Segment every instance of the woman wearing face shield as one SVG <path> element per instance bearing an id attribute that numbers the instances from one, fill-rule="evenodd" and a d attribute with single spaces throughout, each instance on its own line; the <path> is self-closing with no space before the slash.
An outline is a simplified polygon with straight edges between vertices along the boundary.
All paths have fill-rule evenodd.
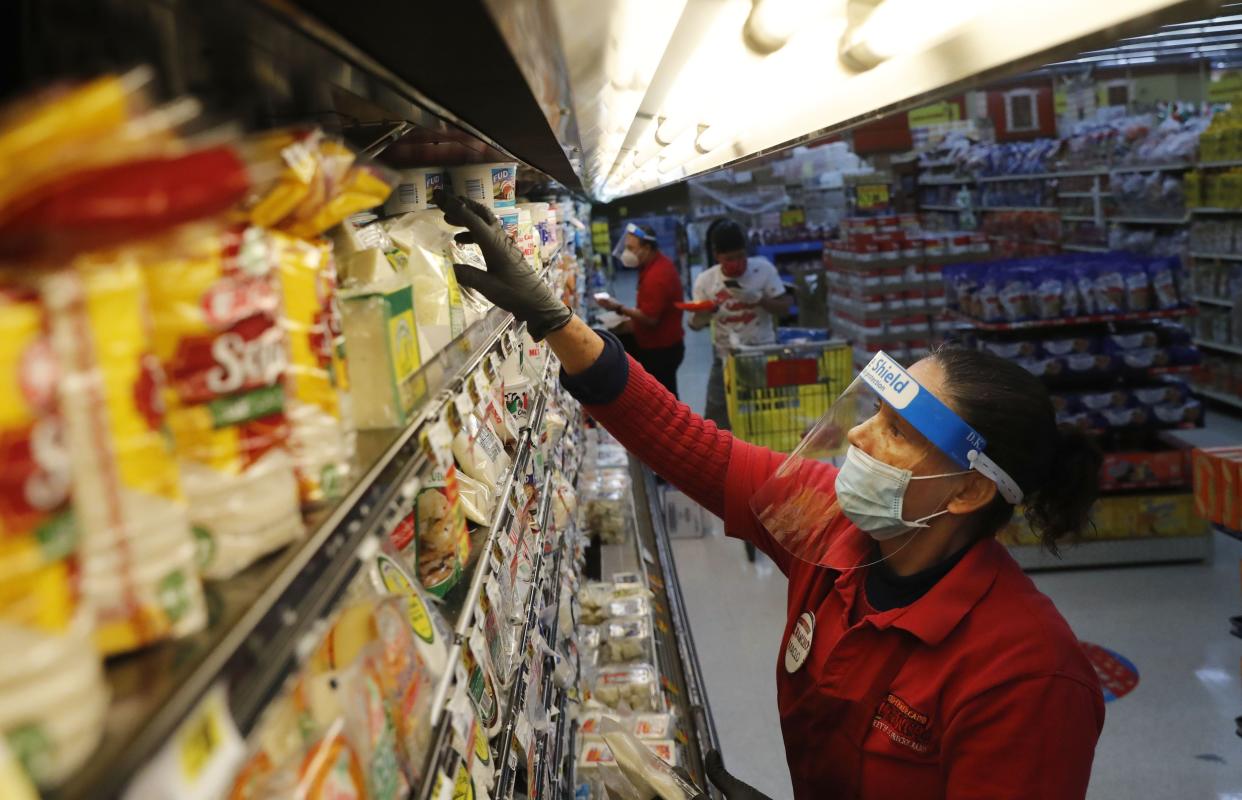
<path id="1" fill-rule="evenodd" d="M 449 223 L 466 227 L 487 256 L 488 271 L 458 266 L 458 278 L 516 315 L 536 338 L 545 338 L 562 363 L 562 382 L 611 433 L 654 470 L 725 521 L 726 532 L 763 549 L 789 578 L 787 623 L 777 658 L 777 705 L 796 798 L 1065 800 L 1084 797 L 1105 709 L 1099 681 L 1065 621 L 994 538 L 1021 501 L 1032 527 L 1049 547 L 1083 529 L 1097 489 L 1099 457 L 1083 437 L 1058 430 L 1050 400 L 1040 381 L 1009 362 L 976 351 L 946 350 L 905 368 L 878 355 L 791 458 L 740 441 L 689 411 L 624 353 L 613 338 L 591 331 L 539 281 L 485 209 L 453 198 L 441 199 Z M 715 753 L 708 760 L 709 775 L 730 800 L 765 796 L 728 773 Z M 846 447 L 841 468 L 817 460 L 820 447 Z"/>

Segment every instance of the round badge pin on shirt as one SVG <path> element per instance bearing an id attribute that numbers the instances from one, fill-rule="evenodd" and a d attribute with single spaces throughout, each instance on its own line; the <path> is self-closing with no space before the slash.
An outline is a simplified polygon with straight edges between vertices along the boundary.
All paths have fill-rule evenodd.
<path id="1" fill-rule="evenodd" d="M 815 615 L 810 612 L 803 612 L 797 621 L 790 635 L 786 650 L 784 663 L 786 671 L 791 674 L 795 672 L 801 668 L 809 655 L 813 639 L 815 623 Z"/>

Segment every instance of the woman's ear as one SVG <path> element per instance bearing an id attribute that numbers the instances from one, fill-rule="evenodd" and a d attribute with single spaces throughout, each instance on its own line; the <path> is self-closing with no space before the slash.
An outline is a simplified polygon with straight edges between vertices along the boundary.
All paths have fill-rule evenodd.
<path id="1" fill-rule="evenodd" d="M 950 513 L 962 515 L 970 514 L 990 503 L 997 493 L 996 483 L 977 472 L 972 471 L 965 476 L 966 480 L 963 485 L 950 500 L 946 507 Z"/>

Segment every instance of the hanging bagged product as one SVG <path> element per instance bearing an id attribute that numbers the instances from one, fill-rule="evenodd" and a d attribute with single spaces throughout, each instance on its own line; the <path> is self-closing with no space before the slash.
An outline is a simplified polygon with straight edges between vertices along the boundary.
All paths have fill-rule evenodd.
<path id="1" fill-rule="evenodd" d="M 172 253 L 144 264 L 144 273 L 152 302 L 155 351 L 168 379 L 166 397 L 168 427 L 174 440 L 194 531 L 202 549 L 204 575 L 210 578 L 228 578 L 262 556 L 300 537 L 304 531 L 285 406 L 289 345 L 281 325 L 281 292 L 273 240 L 259 228 L 201 228 L 183 230 L 176 240 L 162 243 L 158 253 Z"/>
<path id="2" fill-rule="evenodd" d="M 206 611 L 197 570 L 195 541 L 188 524 L 178 465 L 165 435 L 164 380 L 148 323 L 151 313 L 138 255 L 134 250 L 80 257 L 71 268 L 48 275 L 42 283 L 42 296 L 51 320 L 53 348 L 61 368 L 60 401 L 72 465 L 75 516 L 80 530 L 83 594 L 97 614 L 96 642 L 104 654 L 125 652 L 171 636 L 188 635 L 206 624 Z"/>
<path id="3" fill-rule="evenodd" d="M 354 450 L 354 437 L 343 358 L 343 336 L 337 296 L 336 271 L 330 246 L 322 242 L 308 242 L 275 232 L 270 237 L 281 293 L 281 324 L 289 350 L 284 386 L 286 391 L 286 416 L 290 425 L 289 448 L 294 460 L 302 503 L 316 503 L 343 491 Z"/>
<path id="4" fill-rule="evenodd" d="M 83 603 L 76 577 L 79 571 L 78 537 L 70 505 L 71 473 L 57 394 L 57 365 L 49 344 L 45 310 L 36 293 L 23 288 L 0 288 L 0 454 L 6 467 L 0 475 L 0 651 L 6 654 L 0 669 L 0 743 L 7 738 L 26 773 L 42 786 L 55 786 L 84 763 L 101 738 L 108 699 L 100 658 L 92 640 L 93 615 Z"/>
<path id="5" fill-rule="evenodd" d="M 405 215 L 388 223 L 387 232 L 393 244 L 406 255 L 406 270 L 411 282 L 415 300 L 415 315 L 419 324 L 420 347 L 424 359 L 429 359 L 463 332 L 466 325 L 462 294 L 458 286 L 450 258 L 453 229 L 443 224 L 443 215 L 437 208 Z"/>
<path id="6" fill-rule="evenodd" d="M 434 454 L 432 472 L 415 499 L 415 537 L 417 574 L 425 589 L 437 596 L 442 596 L 458 582 L 470 554 L 469 534 L 458 491 L 457 472 L 452 453 L 452 433 L 446 421 L 440 420 L 430 426 L 426 434 L 428 446 Z"/>
<path id="7" fill-rule="evenodd" d="M 347 350 L 347 364 L 354 421 L 359 429 L 391 428 L 406 425 L 418 401 L 425 393 L 425 382 L 419 376 L 421 357 L 413 296 L 408 277 L 397 273 L 378 249 L 371 249 L 352 257 L 339 295 Z"/>

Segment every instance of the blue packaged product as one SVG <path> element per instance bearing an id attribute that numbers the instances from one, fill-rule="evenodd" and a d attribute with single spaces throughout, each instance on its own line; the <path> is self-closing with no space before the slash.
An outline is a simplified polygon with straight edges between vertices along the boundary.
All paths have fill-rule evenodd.
<path id="1" fill-rule="evenodd" d="M 1175 276 L 1177 272 L 1181 269 L 1179 260 L 1175 258 L 1156 258 L 1149 261 L 1146 265 L 1146 269 L 1151 288 L 1153 302 L 1152 306 L 1157 309 L 1166 310 L 1179 307 L 1181 302 Z"/>
<path id="2" fill-rule="evenodd" d="M 980 349 L 981 349 L 1003 358 L 1014 360 L 1032 358 L 1038 354 L 1038 347 L 1036 343 L 1031 341 L 1000 342 L 988 341 L 980 341 Z"/>
<path id="3" fill-rule="evenodd" d="M 1099 264 L 1095 267 L 1093 276 L 1092 293 L 1096 314 L 1117 314 L 1126 310 L 1125 296 L 1126 292 L 1126 285 L 1121 261 L 1111 260 Z"/>
<path id="4" fill-rule="evenodd" d="M 1152 293 L 1146 264 L 1140 261 L 1124 261 L 1120 265 L 1125 288 L 1125 310 L 1132 312 L 1143 312 L 1152 309 Z"/>
<path id="5" fill-rule="evenodd" d="M 1137 332 L 1108 334 L 1104 340 L 1105 352 L 1118 353 L 1131 350 L 1152 348 L 1158 345 L 1160 339 L 1155 332 L 1150 330 Z"/>
<path id="6" fill-rule="evenodd" d="M 1049 356 L 1066 356 L 1076 354 L 1094 353 L 1098 350 L 1098 340 L 1093 337 L 1084 336 L 1059 339 L 1052 339 L 1041 341 L 1040 346 L 1043 354 Z"/>

